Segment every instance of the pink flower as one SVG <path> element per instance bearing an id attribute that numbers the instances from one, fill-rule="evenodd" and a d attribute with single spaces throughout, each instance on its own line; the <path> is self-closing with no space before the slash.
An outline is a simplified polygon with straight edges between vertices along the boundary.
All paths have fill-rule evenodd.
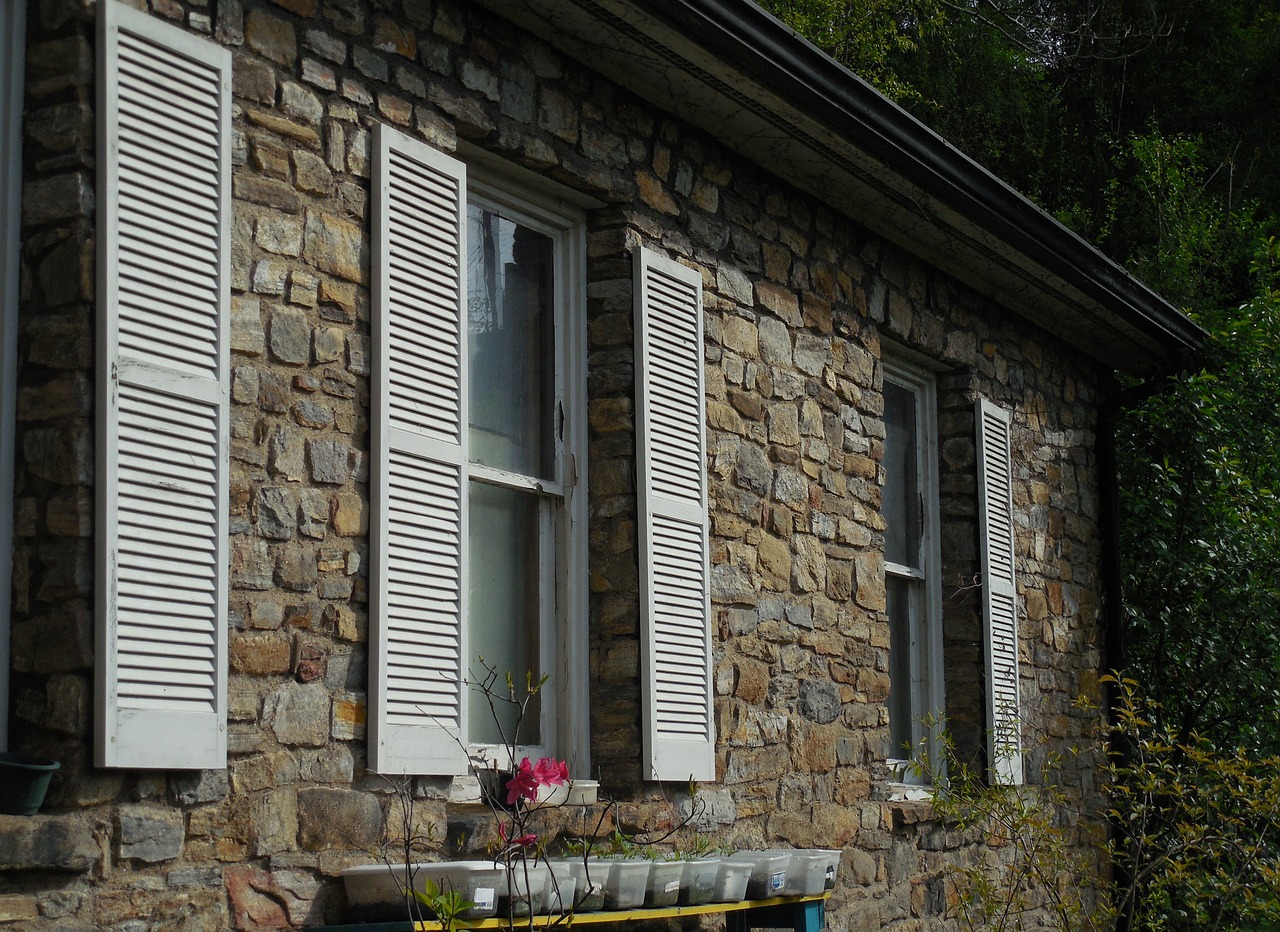
<path id="1" fill-rule="evenodd" d="M 558 761 L 548 756 L 540 759 L 534 767 L 534 775 L 538 784 L 547 786 L 554 785 L 563 785 L 569 778 L 567 764 L 563 761 Z"/>
<path id="2" fill-rule="evenodd" d="M 517 771 L 507 782 L 507 804 L 512 805 L 522 798 L 532 801 L 536 798 L 538 783 L 535 771 L 528 758 L 524 757 L 521 762 Z"/>
<path id="3" fill-rule="evenodd" d="M 509 843 L 519 847 L 525 848 L 533 846 L 537 840 L 537 835 L 534 833 L 528 833 L 511 840 Z M 499 824 L 499 835 L 504 844 L 508 842 L 508 835 L 506 823 Z"/>

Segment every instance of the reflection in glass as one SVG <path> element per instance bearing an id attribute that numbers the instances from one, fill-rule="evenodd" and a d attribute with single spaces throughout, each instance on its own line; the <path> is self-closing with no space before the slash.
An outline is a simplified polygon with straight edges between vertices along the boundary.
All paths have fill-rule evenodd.
<path id="1" fill-rule="evenodd" d="M 533 477 L 552 478 L 554 469 L 552 409 L 553 401 L 553 242 L 550 237 L 475 205 L 468 205 L 468 334 L 470 409 L 470 458 L 474 462 Z"/>
<path id="2" fill-rule="evenodd" d="M 532 673 L 535 682 L 540 675 L 539 653 L 539 499 L 531 493 L 474 482 L 470 486 L 469 590 L 470 594 L 470 644 L 472 657 L 479 656 L 500 673 L 499 691 L 505 695 L 505 675 L 510 672 L 517 685 L 517 696 L 522 698 L 525 673 Z M 500 730 L 484 696 L 475 690 L 470 690 L 470 741 L 481 743 L 504 743 L 513 733 L 517 711 L 503 703 L 497 707 Z M 536 698 L 530 703 L 518 736 L 522 744 L 540 744 L 540 706 Z M 484 675 L 476 668 L 472 679 Z"/>
<path id="3" fill-rule="evenodd" d="M 883 465 L 886 473 L 882 504 L 885 521 L 886 559 L 891 562 L 915 568 L 921 568 L 920 541 L 921 530 L 920 491 L 918 480 L 917 443 L 918 433 L 916 395 L 913 391 L 885 380 L 884 388 L 886 440 Z"/>
<path id="4" fill-rule="evenodd" d="M 908 749 L 914 747 L 917 711 L 913 702 L 914 684 L 912 662 L 916 649 L 911 622 L 915 586 L 912 580 L 891 575 L 886 577 L 887 611 L 890 629 L 890 688 L 889 697 L 890 757 L 902 759 L 912 756 Z"/>

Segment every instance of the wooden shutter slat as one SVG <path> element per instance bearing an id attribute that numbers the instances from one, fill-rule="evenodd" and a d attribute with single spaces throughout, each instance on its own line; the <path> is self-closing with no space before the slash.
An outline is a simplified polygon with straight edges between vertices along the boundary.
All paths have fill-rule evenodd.
<path id="1" fill-rule="evenodd" d="M 467 598 L 465 573 L 466 511 L 465 283 L 461 260 L 465 246 L 465 170 L 463 164 L 381 124 L 375 128 L 373 305 L 375 337 L 373 535 L 370 763 L 373 770 L 385 773 L 460 774 L 466 771 L 465 612 Z"/>
<path id="2" fill-rule="evenodd" d="M 979 504 L 983 578 L 988 734 L 988 757 L 993 781 L 1019 785 L 1023 780 L 1018 660 L 1016 562 L 1012 496 L 1012 457 L 1009 412 L 981 397 L 976 403 Z"/>
<path id="3" fill-rule="evenodd" d="M 637 486 L 639 491 L 645 775 L 658 780 L 715 780 L 714 728 L 711 686 L 708 520 L 706 489 L 703 385 L 701 275 L 649 250 L 641 249 L 635 255 L 636 310 Z"/>

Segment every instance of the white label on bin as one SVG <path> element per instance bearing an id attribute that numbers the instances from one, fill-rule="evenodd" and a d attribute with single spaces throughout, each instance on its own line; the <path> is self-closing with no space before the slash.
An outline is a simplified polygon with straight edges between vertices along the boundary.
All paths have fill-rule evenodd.
<path id="1" fill-rule="evenodd" d="M 590 885 L 590 894 L 593 895 L 601 893 L 605 890 L 605 885 L 601 882 L 592 882 Z"/>
<path id="2" fill-rule="evenodd" d="M 785 887 L 786 875 L 785 870 L 775 872 L 771 874 L 769 888 L 771 892 L 779 892 Z"/>
<path id="3" fill-rule="evenodd" d="M 473 900 L 477 909 L 484 910 L 489 910 L 494 908 L 495 894 L 495 888 L 483 887 L 478 887 L 474 889 Z"/>
<path id="4" fill-rule="evenodd" d="M 680 880 L 673 880 L 667 883 L 664 888 L 664 892 L 669 893 L 678 891 L 680 887 Z"/>
<path id="5" fill-rule="evenodd" d="M 834 880 L 836 869 L 834 864 L 828 864 L 825 875 L 826 884 L 832 884 Z"/>

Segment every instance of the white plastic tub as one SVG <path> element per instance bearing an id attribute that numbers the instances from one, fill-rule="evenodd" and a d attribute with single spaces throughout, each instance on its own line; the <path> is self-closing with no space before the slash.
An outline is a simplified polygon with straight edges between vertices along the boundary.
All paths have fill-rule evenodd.
<path id="1" fill-rule="evenodd" d="M 645 906 L 657 908 L 667 907 L 675 905 L 679 901 L 684 865 L 681 861 L 652 861 L 650 865 L 644 901 Z"/>
<path id="2" fill-rule="evenodd" d="M 517 862 L 512 864 L 509 872 L 503 867 L 497 887 L 496 915 L 501 917 L 537 915 L 544 912 L 544 894 L 549 878 L 549 871 L 545 863 Z"/>
<path id="3" fill-rule="evenodd" d="M 636 908 L 644 903 L 649 874 L 649 862 L 641 860 L 592 859 L 593 872 L 596 864 L 607 865 L 608 875 L 605 881 L 605 908 L 609 910 L 619 910 Z"/>
<path id="4" fill-rule="evenodd" d="M 819 853 L 825 856 L 827 862 L 824 881 L 824 888 L 829 890 L 834 888 L 842 856 L 842 851 L 835 849 L 811 849 L 812 853 Z"/>
<path id="5" fill-rule="evenodd" d="M 408 919 L 409 914 L 404 884 L 406 876 L 405 865 L 374 864 L 347 868 L 342 874 L 348 904 L 347 917 L 354 921 L 391 921 Z M 461 918 L 478 919 L 493 916 L 496 910 L 496 893 L 505 870 L 489 861 L 459 861 L 453 862 L 416 864 L 411 866 L 412 887 L 419 892 L 424 891 L 426 878 L 432 879 L 443 892 L 458 891 L 475 906 L 460 914 Z"/>
<path id="6" fill-rule="evenodd" d="M 753 866 L 750 861 L 735 861 L 730 858 L 721 860 L 717 873 L 713 897 L 713 902 L 724 903 L 733 903 L 743 901 L 746 897 L 746 892 Z"/>
<path id="7" fill-rule="evenodd" d="M 721 864 L 720 858 L 702 858 L 684 861 L 679 898 L 680 905 L 700 905 L 711 902 L 717 890 L 717 880 Z"/>
<path id="8" fill-rule="evenodd" d="M 562 861 L 547 861 L 547 882 L 544 888 L 543 899 L 543 908 L 546 913 L 556 915 L 572 911 L 577 889 L 577 877 L 571 863 Z"/>
<path id="9" fill-rule="evenodd" d="M 786 887 L 787 870 L 790 860 L 790 852 L 767 851 L 757 852 L 738 852 L 731 856 L 730 861 L 750 864 L 750 872 L 746 889 L 746 899 L 756 900 L 782 895 Z"/>
<path id="10" fill-rule="evenodd" d="M 548 863 L 553 871 L 566 870 L 575 882 L 573 912 L 589 912 L 602 910 L 605 905 L 605 888 L 609 870 L 607 862 L 601 863 L 595 858 L 590 869 L 581 857 L 549 859 Z"/>
<path id="11" fill-rule="evenodd" d="M 810 850 L 797 850 L 790 853 L 790 862 L 787 869 L 785 895 L 812 896 L 822 894 L 825 888 L 826 875 L 829 858 L 826 853 Z"/>

